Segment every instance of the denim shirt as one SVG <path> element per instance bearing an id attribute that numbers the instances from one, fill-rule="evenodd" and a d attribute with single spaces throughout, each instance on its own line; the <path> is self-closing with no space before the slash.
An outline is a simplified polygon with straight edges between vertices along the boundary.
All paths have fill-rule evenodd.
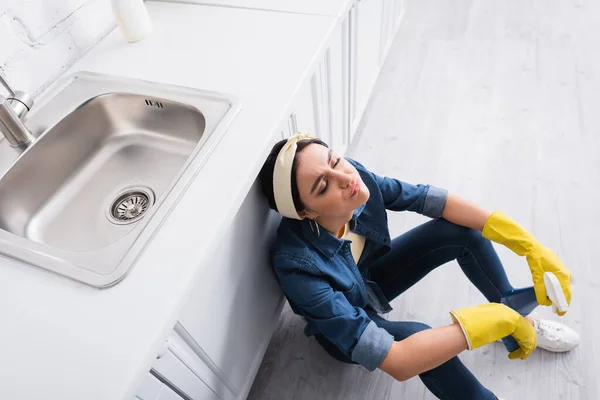
<path id="1" fill-rule="evenodd" d="M 321 228 L 319 234 L 311 228 L 309 221 L 282 218 L 272 250 L 272 263 L 275 273 L 293 311 L 308 321 L 304 332 L 308 337 L 319 332 L 347 356 L 370 371 L 376 370 L 386 356 L 394 340 L 393 336 L 375 324 L 364 311 L 367 306 L 379 313 L 389 312 L 392 308 L 376 283 L 369 280 L 369 264 L 390 250 L 391 240 L 388 228 L 386 209 L 396 211 L 412 211 L 434 218 L 440 217 L 446 202 L 447 192 L 429 185 L 413 185 L 391 178 L 377 176 L 356 161 L 346 158 L 356 169 L 370 192 L 370 197 L 367 202 L 354 211 L 350 226 L 351 230 L 365 237 L 365 247 L 357 266 L 351 253 L 350 241 L 338 238 Z"/>

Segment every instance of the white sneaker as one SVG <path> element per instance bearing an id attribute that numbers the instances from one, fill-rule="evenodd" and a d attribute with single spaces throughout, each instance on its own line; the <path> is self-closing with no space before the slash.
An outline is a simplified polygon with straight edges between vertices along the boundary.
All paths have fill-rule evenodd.
<path id="1" fill-rule="evenodd" d="M 541 319 L 534 313 L 529 316 L 534 322 L 534 326 L 537 336 L 537 347 L 552 352 L 567 352 L 578 346 L 580 342 L 580 337 L 574 330 L 562 323 L 556 321 Z"/>

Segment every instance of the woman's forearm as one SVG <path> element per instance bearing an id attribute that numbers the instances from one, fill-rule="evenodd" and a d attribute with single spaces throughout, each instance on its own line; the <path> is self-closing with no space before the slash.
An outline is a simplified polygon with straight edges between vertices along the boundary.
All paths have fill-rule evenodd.
<path id="1" fill-rule="evenodd" d="M 401 341 L 394 342 L 387 355 L 378 367 L 399 381 L 403 381 L 434 368 L 442 364 L 468 348 L 467 341 L 460 326 L 456 323 L 448 326 L 430 329 L 418 332 Z"/>
<path id="2" fill-rule="evenodd" d="M 477 205 L 452 194 L 449 194 L 447 198 L 445 206 L 442 213 L 443 218 L 455 224 L 475 229 L 482 230 L 491 213 L 483 209 Z"/>

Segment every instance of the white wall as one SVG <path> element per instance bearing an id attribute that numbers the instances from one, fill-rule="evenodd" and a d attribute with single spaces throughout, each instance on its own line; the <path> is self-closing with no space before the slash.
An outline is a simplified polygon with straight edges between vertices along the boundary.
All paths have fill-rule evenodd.
<path id="1" fill-rule="evenodd" d="M 112 13 L 110 0 L 0 0 L 0 71 L 4 74 L 15 89 L 22 90 L 35 95 L 44 89 L 88 50 L 96 44 L 113 29 L 116 24 Z M 0 94 L 5 93 L 2 87 Z"/>

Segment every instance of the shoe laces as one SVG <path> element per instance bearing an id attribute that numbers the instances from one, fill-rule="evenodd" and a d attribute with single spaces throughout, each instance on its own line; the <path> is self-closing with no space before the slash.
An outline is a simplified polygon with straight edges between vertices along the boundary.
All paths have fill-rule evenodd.
<path id="1" fill-rule="evenodd" d="M 549 321 L 538 319 L 537 330 L 538 332 L 545 337 L 552 340 L 558 340 L 561 338 L 563 329 L 560 325 L 553 324 Z"/>

